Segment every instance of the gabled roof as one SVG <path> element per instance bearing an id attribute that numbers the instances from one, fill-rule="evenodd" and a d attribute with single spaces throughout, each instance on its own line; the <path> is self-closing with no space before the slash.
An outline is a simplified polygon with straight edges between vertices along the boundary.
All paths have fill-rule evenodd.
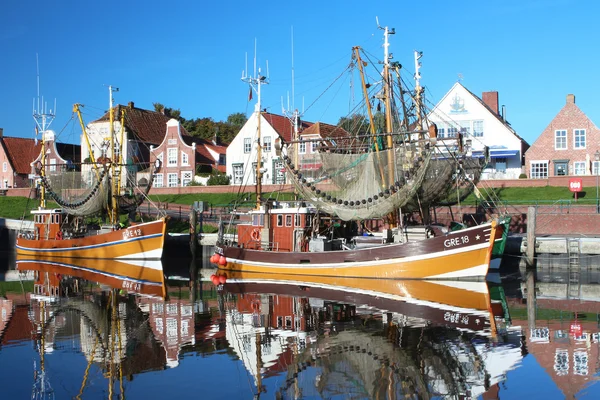
<path id="1" fill-rule="evenodd" d="M 132 105 L 126 106 L 118 105 L 115 107 L 114 120 L 119 120 L 122 112 L 125 112 L 125 126 L 128 132 L 134 135 L 140 141 L 157 146 L 161 144 L 165 136 L 165 131 L 166 123 L 169 121 L 170 117 L 160 112 L 146 110 L 137 108 Z M 110 120 L 109 111 L 103 116 L 94 122 L 106 122 Z M 181 127 L 182 133 L 187 133 L 183 127 Z"/>
<path id="2" fill-rule="evenodd" d="M 294 128 L 290 119 L 284 116 L 263 112 L 262 115 L 284 141 L 291 141 L 293 137 Z M 314 124 L 300 120 L 299 131 L 300 132 Z"/>
<path id="3" fill-rule="evenodd" d="M 34 161 L 37 158 L 41 151 L 41 142 L 26 138 L 2 137 L 1 141 L 8 159 L 14 171 L 18 174 L 27 174 L 31 173 L 31 167 L 30 163 Z"/>
<path id="4" fill-rule="evenodd" d="M 210 149 L 214 151 L 220 155 L 225 155 L 227 147 L 220 145 L 215 145 L 210 141 L 206 139 L 199 137 L 195 137 L 188 135 L 182 135 L 183 142 L 189 146 L 196 142 L 196 163 L 206 165 L 215 165 L 215 162 L 219 162 L 217 157 L 216 161 L 208 149 Z"/>
<path id="5" fill-rule="evenodd" d="M 339 126 L 332 125 L 320 122 L 315 122 L 317 123 L 312 124 L 301 132 L 302 135 L 316 134 L 323 138 L 341 138 L 350 137 L 350 134 L 343 128 Z"/>
<path id="6" fill-rule="evenodd" d="M 483 106 L 489 111 L 489 113 L 499 120 L 509 131 L 528 146 L 529 145 L 524 139 L 520 137 L 507 121 L 500 115 L 493 110 L 479 97 L 473 93 L 459 82 L 457 82 L 449 92 L 457 85 L 461 86 L 461 87 L 471 95 Z"/>

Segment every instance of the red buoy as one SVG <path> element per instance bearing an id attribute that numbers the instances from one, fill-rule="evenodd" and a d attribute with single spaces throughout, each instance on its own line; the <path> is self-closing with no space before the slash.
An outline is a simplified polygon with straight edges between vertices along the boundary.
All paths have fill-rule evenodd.
<path id="1" fill-rule="evenodd" d="M 219 284 L 219 280 L 217 276 L 213 274 L 210 278 L 212 282 L 214 285 L 218 285 Z"/>
<path id="2" fill-rule="evenodd" d="M 219 255 L 217 254 L 215 254 L 210 257 L 210 262 L 214 264 L 218 263 L 218 259 Z"/>
<path id="3" fill-rule="evenodd" d="M 225 256 L 220 256 L 218 263 L 219 265 L 223 266 L 227 265 L 227 260 Z"/>
<path id="4" fill-rule="evenodd" d="M 220 284 L 225 284 L 226 282 L 226 276 L 224 275 L 220 275 L 222 276 L 218 276 L 218 280 Z"/>

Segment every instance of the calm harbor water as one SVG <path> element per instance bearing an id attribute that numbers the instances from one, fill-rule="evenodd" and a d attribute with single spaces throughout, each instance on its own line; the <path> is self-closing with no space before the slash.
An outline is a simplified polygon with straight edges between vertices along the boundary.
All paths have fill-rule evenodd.
<path id="1" fill-rule="evenodd" d="M 162 262 L 167 276 L 164 284 L 90 273 L 90 262 L 16 263 L 9 254 L 1 255 L 4 266 L 0 266 L 0 395 L 1 399 L 56 398 L 104 399 L 109 398 L 143 399 L 188 397 L 214 399 L 295 399 L 506 398 L 600 398 L 599 372 L 600 288 L 597 270 L 590 267 L 576 274 L 565 269 L 561 258 L 543 259 L 535 275 L 503 262 L 505 272 L 484 282 L 431 282 L 232 274 L 226 277 L 208 265 L 209 250 L 198 260 L 170 258 Z"/>

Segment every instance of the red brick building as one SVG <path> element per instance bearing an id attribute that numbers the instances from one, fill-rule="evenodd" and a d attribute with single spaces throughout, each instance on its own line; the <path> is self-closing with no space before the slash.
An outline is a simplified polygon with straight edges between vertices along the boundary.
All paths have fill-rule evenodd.
<path id="1" fill-rule="evenodd" d="M 575 103 L 575 97 L 572 93 L 566 96 L 566 103 L 525 154 L 525 166 L 528 177 L 532 179 L 545 179 L 550 177 L 570 175 L 598 175 L 600 160 L 600 131 L 595 125 Z"/>
<path id="2" fill-rule="evenodd" d="M 225 172 L 225 162 L 226 146 L 211 142 L 202 138 L 189 136 L 178 120 L 170 119 L 166 124 L 166 133 L 161 143 L 156 147 L 150 147 L 150 160 L 152 164 L 158 158 L 162 163 L 162 168 L 156 175 L 153 187 L 176 187 L 189 186 L 194 180 L 197 173 L 209 174 L 216 170 Z"/>
<path id="3" fill-rule="evenodd" d="M 31 181 L 29 175 L 35 173 L 33 165 L 37 160 L 41 160 L 41 153 L 42 143 L 34 139 L 11 137 L 4 137 L 2 128 L 0 131 L 0 189 L 17 188 L 25 188 L 31 186 Z M 62 171 L 66 168 L 71 168 L 80 163 L 80 146 L 71 144 L 59 143 L 55 143 L 55 133 L 49 130 L 42 133 L 42 140 L 45 140 L 45 144 L 46 158 L 45 156 L 46 169 L 49 173 Z"/>

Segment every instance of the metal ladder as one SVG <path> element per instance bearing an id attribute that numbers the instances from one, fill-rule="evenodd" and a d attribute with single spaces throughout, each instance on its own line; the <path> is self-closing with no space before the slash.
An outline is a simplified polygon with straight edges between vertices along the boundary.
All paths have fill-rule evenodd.
<path id="1" fill-rule="evenodd" d="M 567 247 L 569 259 L 568 281 L 567 285 L 568 287 L 567 294 L 568 298 L 580 298 L 581 293 L 580 274 L 580 242 L 578 238 L 567 238 Z"/>

